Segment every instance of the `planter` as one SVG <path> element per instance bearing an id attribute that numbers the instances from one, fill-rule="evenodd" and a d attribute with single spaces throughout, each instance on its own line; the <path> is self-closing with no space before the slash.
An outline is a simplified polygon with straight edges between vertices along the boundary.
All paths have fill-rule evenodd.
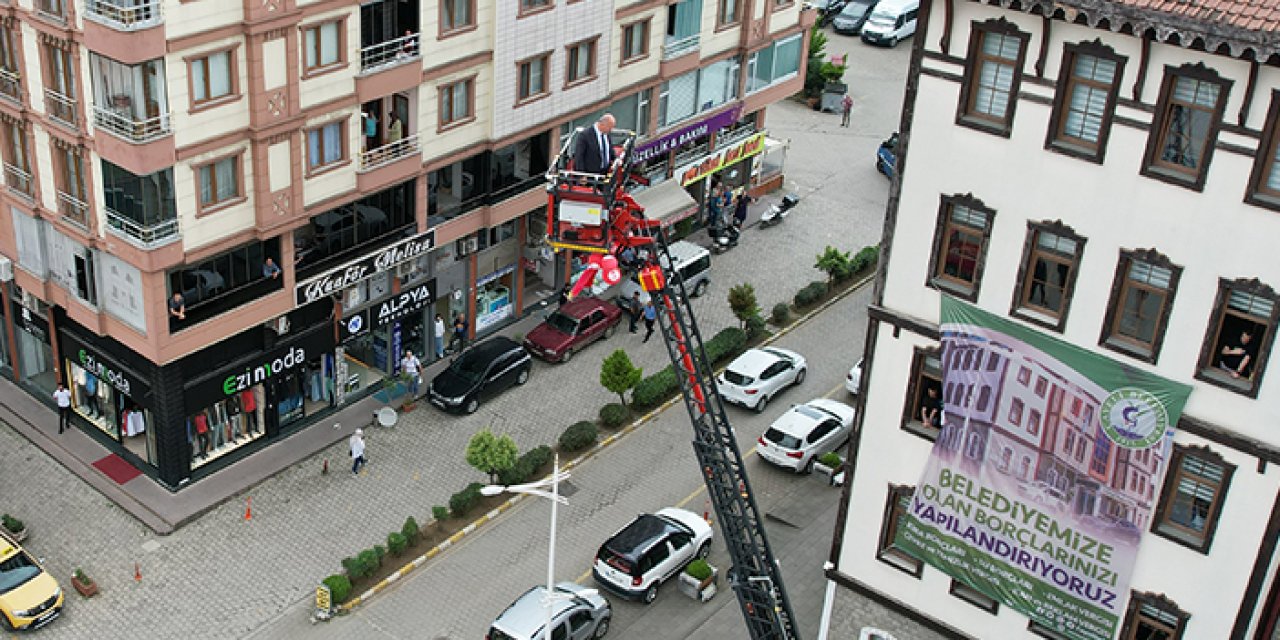
<path id="1" fill-rule="evenodd" d="M 711 567 L 711 576 L 704 580 L 700 581 L 685 572 L 680 573 L 678 579 L 678 588 L 684 594 L 700 602 L 705 602 L 711 599 L 717 592 L 717 585 L 718 571 L 715 567 Z"/>
<path id="2" fill-rule="evenodd" d="M 28 529 L 24 526 L 21 530 L 15 531 L 6 530 L 16 543 L 21 543 L 27 538 L 28 534 Z"/>
<path id="3" fill-rule="evenodd" d="M 73 586 L 80 595 L 86 598 L 92 597 L 98 593 L 98 588 L 96 584 L 92 579 L 85 577 L 83 582 L 78 577 L 73 576 L 71 581 Z"/>
<path id="4" fill-rule="evenodd" d="M 844 467 L 843 463 L 836 467 L 831 467 L 822 463 L 815 462 L 813 466 L 815 474 L 819 475 L 826 481 L 829 486 L 842 486 L 845 478 Z"/>

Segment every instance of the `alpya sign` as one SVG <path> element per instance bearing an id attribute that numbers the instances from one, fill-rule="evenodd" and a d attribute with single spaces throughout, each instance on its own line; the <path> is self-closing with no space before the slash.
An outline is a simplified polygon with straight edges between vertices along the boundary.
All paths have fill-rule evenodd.
<path id="1" fill-rule="evenodd" d="M 681 128 L 636 146 L 633 152 L 633 162 L 642 163 L 658 156 L 663 155 L 684 144 L 733 124 L 739 120 L 741 113 L 741 105 L 736 105 L 730 109 L 716 114 L 696 123 Z"/>
<path id="2" fill-rule="evenodd" d="M 297 304 L 304 305 L 323 297 L 335 294 L 375 274 L 392 269 L 400 263 L 425 255 L 434 248 L 435 232 L 433 228 L 424 233 L 399 242 L 300 283 L 295 288 Z"/>

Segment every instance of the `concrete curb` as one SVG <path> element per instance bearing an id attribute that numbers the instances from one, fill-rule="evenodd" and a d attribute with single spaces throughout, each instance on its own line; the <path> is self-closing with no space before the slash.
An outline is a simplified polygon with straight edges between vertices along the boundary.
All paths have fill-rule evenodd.
<path id="1" fill-rule="evenodd" d="M 362 605 L 379 593 L 455 544 L 484 524 L 493 520 L 526 497 L 518 494 L 469 524 L 446 540 L 408 563 L 359 595 L 335 607 L 339 614 L 346 614 Z M 580 465 L 650 421 L 679 401 L 681 396 L 677 395 L 595 444 L 592 448 L 562 465 L 560 470 L 570 470 Z M 825 310 L 863 287 L 874 278 L 873 274 L 849 287 L 823 304 L 798 318 L 766 339 L 763 344 L 771 344 L 808 320 L 818 313 Z"/>

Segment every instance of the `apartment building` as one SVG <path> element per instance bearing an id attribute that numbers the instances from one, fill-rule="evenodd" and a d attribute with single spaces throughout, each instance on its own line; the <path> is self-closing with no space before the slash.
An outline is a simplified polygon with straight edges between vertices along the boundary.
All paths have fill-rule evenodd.
<path id="1" fill-rule="evenodd" d="M 544 244 L 544 172 L 566 135 L 608 111 L 640 134 L 654 215 L 685 216 L 700 196 L 712 164 L 741 185 L 759 185 L 777 171 L 756 152 L 765 148 L 765 107 L 801 88 L 811 13 L 794 0 L 387 0 L 365 3 L 331 1 L 10 0 L 0 5 L 0 112 L 4 189 L 0 191 L 1 369 L 24 389 L 47 402 L 59 380 L 69 386 L 76 425 L 173 491 L 387 386 L 405 349 L 434 357 L 434 319 L 464 318 L 469 339 L 483 338 L 555 291 L 570 277 L 570 255 L 552 253 Z"/>
<path id="2" fill-rule="evenodd" d="M 1272 359 L 1280 313 L 1280 262 L 1273 258 L 1280 219 L 1280 1 L 1030 2 L 923 1 L 903 110 L 898 180 L 892 190 L 865 348 L 859 418 L 827 575 L 843 593 L 877 600 L 952 638 L 1224 638 L 1269 640 L 1280 637 L 1280 465 L 1280 375 Z M 1151 397 L 1142 388 L 1156 383 L 1178 390 L 1163 437 Z M 1127 554 L 1119 573 L 1104 568 Z"/>

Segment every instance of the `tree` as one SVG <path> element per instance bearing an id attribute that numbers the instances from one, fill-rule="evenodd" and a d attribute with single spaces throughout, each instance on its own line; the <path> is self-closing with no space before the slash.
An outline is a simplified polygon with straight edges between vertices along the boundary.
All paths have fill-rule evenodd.
<path id="1" fill-rule="evenodd" d="M 815 22 L 811 32 L 807 62 L 806 60 L 807 71 L 803 90 L 806 97 L 819 97 L 827 83 L 840 81 L 847 67 L 843 65 L 838 65 L 824 59 L 827 36 Z"/>
<path id="2" fill-rule="evenodd" d="M 745 328 L 749 319 L 760 314 L 753 286 L 747 283 L 731 287 L 728 293 L 728 302 L 734 315 L 741 323 L 740 328 Z"/>
<path id="3" fill-rule="evenodd" d="M 850 256 L 849 252 L 841 252 L 831 246 L 827 246 L 822 253 L 818 255 L 814 267 L 828 274 L 828 285 L 832 284 L 840 277 L 850 272 L 851 268 Z"/>
<path id="4" fill-rule="evenodd" d="M 467 463 L 488 475 L 490 484 L 495 484 L 497 473 L 510 469 L 516 462 L 518 455 L 518 447 L 508 435 L 496 436 L 487 428 L 475 434 L 467 445 L 466 458 Z"/>
<path id="5" fill-rule="evenodd" d="M 608 390 L 618 395 L 622 404 L 627 405 L 625 393 L 635 388 L 642 378 L 643 370 L 634 366 L 632 362 L 624 350 L 618 348 L 603 361 L 600 376 L 600 383 Z"/>

